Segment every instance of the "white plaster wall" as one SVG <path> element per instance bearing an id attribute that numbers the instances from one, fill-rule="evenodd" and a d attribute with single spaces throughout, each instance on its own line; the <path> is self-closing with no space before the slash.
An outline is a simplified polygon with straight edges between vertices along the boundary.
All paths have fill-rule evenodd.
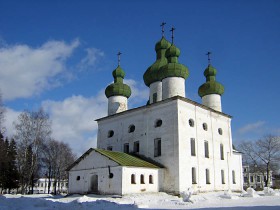
<path id="1" fill-rule="evenodd" d="M 162 169 L 144 168 L 127 167 L 123 167 L 122 172 L 123 176 L 122 181 L 122 187 L 123 189 L 122 194 L 136 193 L 147 192 L 159 192 L 159 182 L 163 180 L 159 180 L 160 176 L 161 178 Z M 135 178 L 136 184 L 132 184 L 131 181 L 131 175 L 134 174 Z M 140 180 L 140 176 L 143 174 L 144 176 L 144 184 L 141 184 Z M 151 185 L 149 182 L 149 176 L 152 175 L 153 177 L 153 182 Z"/>
<path id="2" fill-rule="evenodd" d="M 241 165 L 239 159 L 232 162 L 232 149 L 231 126 L 230 127 L 231 119 L 225 116 L 219 114 L 185 102 L 180 100 L 178 105 L 179 125 L 179 153 L 180 171 L 179 175 L 180 185 L 180 191 L 184 191 L 190 187 L 192 187 L 196 190 L 203 191 L 222 190 L 226 190 L 231 188 L 235 190 L 241 190 L 242 185 L 238 184 L 240 173 L 239 169 Z M 195 137 L 196 143 L 196 156 L 191 156 L 191 148 L 190 139 Z M 209 158 L 205 158 L 204 147 L 204 141 L 207 140 L 209 145 Z M 192 167 L 196 167 L 197 184 L 192 184 Z M 236 178 L 236 183 L 232 188 L 232 176 L 231 176 L 233 168 L 235 168 Z M 223 144 L 224 148 L 224 160 L 221 160 L 220 153 L 220 144 Z M 209 169 L 210 173 L 210 184 L 206 184 L 206 169 Z M 221 177 L 221 170 L 224 170 L 224 176 L 225 184 L 222 184 Z M 194 119 L 194 127 L 190 127 L 189 123 L 189 119 Z M 207 123 L 208 130 L 204 131 L 202 124 Z M 220 127 L 223 132 L 222 136 L 217 132 Z"/>
<path id="3" fill-rule="evenodd" d="M 110 115 L 125 111 L 126 109 L 127 111 L 127 98 L 123 96 L 112 96 L 108 98 L 108 115 Z"/>
<path id="4" fill-rule="evenodd" d="M 172 100 L 167 103 L 163 102 L 163 101 L 156 104 L 139 109 L 106 118 L 98 122 L 98 134 L 97 147 L 105 149 L 109 146 L 112 146 L 113 151 L 123 151 L 123 147 L 124 143 L 129 143 L 130 152 L 133 152 L 133 145 L 135 141 L 139 141 L 140 145 L 140 154 L 149 157 L 162 164 L 166 167 L 164 174 L 165 179 L 163 183 L 161 183 L 161 189 L 170 192 L 175 190 L 178 191 L 179 184 L 177 179 L 178 173 L 178 145 L 177 141 L 178 137 L 177 118 L 177 104 L 176 100 Z M 154 157 L 154 139 L 161 138 L 162 151 L 162 155 L 158 157 Z M 135 125 L 135 131 L 132 133 L 128 133 L 128 129 L 131 124 Z M 163 121 L 161 127 L 155 127 L 155 122 L 160 119 Z M 108 138 L 108 130 L 114 130 L 114 137 Z"/>
<path id="5" fill-rule="evenodd" d="M 202 104 L 211 108 L 217 111 L 223 112 L 222 111 L 221 100 L 221 96 L 217 94 L 209 94 L 211 95 L 206 95 L 202 97 Z"/>
<path id="6" fill-rule="evenodd" d="M 150 95 L 149 100 L 151 105 L 153 102 L 153 94 L 156 93 L 157 93 L 157 98 L 156 102 L 161 101 L 162 99 L 162 82 L 160 81 L 156 81 L 158 82 L 151 83 L 149 89 L 150 87 Z"/>
<path id="7" fill-rule="evenodd" d="M 162 80 L 162 98 L 163 100 L 169 98 L 173 97 L 174 96 L 180 96 L 185 97 L 185 79 L 180 77 L 169 77 Z"/>

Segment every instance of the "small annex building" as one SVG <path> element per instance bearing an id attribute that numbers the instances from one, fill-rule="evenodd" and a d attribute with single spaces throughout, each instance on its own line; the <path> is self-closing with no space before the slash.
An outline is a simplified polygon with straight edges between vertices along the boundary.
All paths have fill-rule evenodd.
<path id="1" fill-rule="evenodd" d="M 156 61 L 151 64 L 143 74 L 144 83 L 149 89 L 149 96 L 146 105 L 128 110 L 128 99 L 132 92 L 130 86 L 124 83 L 125 72 L 120 65 L 120 56 L 117 68 L 111 73 L 115 81 L 106 87 L 105 94 L 108 99 L 108 115 L 96 120 L 98 125 L 97 144 L 97 149 L 90 149 L 69 168 L 69 193 L 87 193 L 91 192 L 107 194 L 122 194 L 160 191 L 177 194 L 186 191 L 190 188 L 197 192 L 234 190 L 232 191 L 241 191 L 243 186 L 242 163 L 242 154 L 233 148 L 231 125 L 232 117 L 222 111 L 222 96 L 224 92 L 224 86 L 216 80 L 217 71 L 210 62 L 210 53 L 208 53 L 208 64 L 203 73 L 206 80 L 198 89 L 198 94 L 202 99 L 201 103 L 186 98 L 185 80 L 189 77 L 189 71 L 187 67 L 179 62 L 180 50 L 175 46 L 173 33 L 171 43 L 162 34 L 162 38 L 155 44 Z"/>
<path id="2" fill-rule="evenodd" d="M 89 193 L 110 194 L 125 194 L 143 192 L 159 192 L 159 178 L 162 174 L 162 168 L 159 166 L 122 152 L 116 152 L 99 149 L 95 149 L 91 148 L 68 168 L 69 174 L 69 194 L 76 193 L 85 194 Z"/>

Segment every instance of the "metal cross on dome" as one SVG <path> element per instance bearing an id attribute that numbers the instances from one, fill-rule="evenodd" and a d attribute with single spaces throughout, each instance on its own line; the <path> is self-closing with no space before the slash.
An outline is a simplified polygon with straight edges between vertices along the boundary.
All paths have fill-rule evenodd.
<path id="1" fill-rule="evenodd" d="M 162 22 L 160 26 L 162 29 L 162 37 L 164 37 L 164 27 L 166 24 L 166 22 Z"/>
<path id="2" fill-rule="evenodd" d="M 171 39 L 172 37 L 172 45 L 174 42 L 174 34 L 175 28 L 173 26 L 170 31 L 171 31 L 172 35 Z"/>
<path id="3" fill-rule="evenodd" d="M 210 66 L 211 62 L 210 56 L 212 53 L 208 51 L 206 54 L 208 57 L 208 63 Z"/>
<path id="4" fill-rule="evenodd" d="M 119 51 L 117 55 L 118 57 L 118 65 L 120 65 L 120 57 L 122 53 Z"/>

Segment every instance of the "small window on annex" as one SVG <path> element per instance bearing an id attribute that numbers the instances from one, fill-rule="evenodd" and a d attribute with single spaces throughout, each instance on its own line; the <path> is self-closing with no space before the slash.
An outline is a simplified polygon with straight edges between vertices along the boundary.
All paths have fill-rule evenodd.
<path id="1" fill-rule="evenodd" d="M 111 130 L 109 131 L 108 132 L 107 138 L 108 137 L 109 138 L 113 137 L 114 133 L 114 132 L 115 131 Z"/>
<path id="2" fill-rule="evenodd" d="M 133 133 L 135 130 L 135 124 L 134 126 L 133 124 L 129 126 L 128 133 Z"/>
<path id="3" fill-rule="evenodd" d="M 135 141 L 137 142 L 134 142 L 134 146 L 133 151 L 135 153 L 139 153 L 140 149 L 140 146 L 139 141 Z"/>
<path id="4" fill-rule="evenodd" d="M 153 184 L 153 176 L 151 175 L 149 175 L 149 184 Z"/>
<path id="5" fill-rule="evenodd" d="M 140 177 L 140 182 L 141 184 L 145 184 L 144 175 L 142 173 Z"/>
<path id="6" fill-rule="evenodd" d="M 191 138 L 191 156 L 196 156 L 195 145 L 195 139 L 193 138 Z"/>
<path id="7" fill-rule="evenodd" d="M 136 184 L 135 174 L 132 174 L 131 177 L 131 184 Z"/>
<path id="8" fill-rule="evenodd" d="M 223 131 L 220 127 L 218 130 L 219 135 L 222 135 L 223 133 Z"/>
<path id="9" fill-rule="evenodd" d="M 225 184 L 225 177 L 224 170 L 221 170 L 221 180 L 222 184 Z"/>
<path id="10" fill-rule="evenodd" d="M 210 173 L 209 169 L 206 169 L 206 184 L 210 184 Z"/>
<path id="11" fill-rule="evenodd" d="M 156 120 L 155 125 L 155 127 L 161 127 L 162 123 L 162 121 L 163 120 L 160 119 Z"/>
<path id="12" fill-rule="evenodd" d="M 76 179 L 78 182 L 80 180 L 80 176 L 77 176 Z"/>
<path id="13" fill-rule="evenodd" d="M 112 146 L 108 146 L 107 149 L 107 150 L 112 151 Z"/>
<path id="14" fill-rule="evenodd" d="M 189 119 L 189 125 L 190 127 L 194 127 L 194 120 L 193 119 Z"/>
<path id="15" fill-rule="evenodd" d="M 158 138 L 154 140 L 154 157 L 162 156 L 161 155 L 161 140 L 162 139 Z"/>
<path id="16" fill-rule="evenodd" d="M 208 130 L 208 126 L 207 123 L 203 123 L 202 128 L 203 126 L 203 130 L 207 131 Z"/>
<path id="17" fill-rule="evenodd" d="M 192 184 L 197 184 L 196 177 L 196 168 L 194 167 L 192 167 Z"/>
<path id="18" fill-rule="evenodd" d="M 129 143 L 125 143 L 123 149 L 124 153 L 129 153 Z"/>
<path id="19" fill-rule="evenodd" d="M 236 171 L 232 170 L 232 180 L 233 184 L 236 184 L 235 172 Z"/>

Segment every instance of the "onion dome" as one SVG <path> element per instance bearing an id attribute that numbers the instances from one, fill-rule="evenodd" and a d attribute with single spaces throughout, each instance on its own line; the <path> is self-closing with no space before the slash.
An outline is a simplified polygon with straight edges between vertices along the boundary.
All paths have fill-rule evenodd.
<path id="1" fill-rule="evenodd" d="M 163 36 L 162 39 L 156 43 L 155 48 L 156 53 L 157 55 L 157 59 L 146 71 L 143 76 L 144 81 L 146 85 L 147 86 L 149 87 L 151 83 L 158 81 L 160 81 L 158 74 L 160 72 L 158 72 L 160 68 L 168 63 L 167 59 L 165 55 L 166 51 L 170 46 L 171 45 L 169 41 L 167 41 Z"/>
<path id="2" fill-rule="evenodd" d="M 182 64 L 181 65 L 178 61 L 178 57 L 180 56 L 180 51 L 173 43 L 170 48 L 168 48 L 166 52 L 166 55 L 168 62 L 169 63 L 163 66 L 162 66 L 159 72 L 159 79 L 161 80 L 168 77 L 181 77 L 185 79 L 189 76 L 189 72 L 187 67 Z"/>
<path id="3" fill-rule="evenodd" d="M 204 73 L 205 78 L 206 76 L 206 82 L 199 87 L 198 92 L 199 96 L 202 97 L 206 95 L 215 94 L 222 95 L 224 92 L 224 86 L 218 82 L 217 82 L 215 77 L 217 73 L 217 71 L 210 63 L 205 70 Z"/>
<path id="4" fill-rule="evenodd" d="M 111 97 L 112 96 L 123 96 L 127 98 L 129 98 L 131 94 L 131 88 L 127 85 L 123 83 L 123 78 L 124 80 L 125 73 L 122 68 L 121 68 L 119 64 L 118 66 L 112 73 L 112 74 L 114 78 L 114 83 L 110 84 L 105 90 L 105 94 L 107 98 Z"/>

